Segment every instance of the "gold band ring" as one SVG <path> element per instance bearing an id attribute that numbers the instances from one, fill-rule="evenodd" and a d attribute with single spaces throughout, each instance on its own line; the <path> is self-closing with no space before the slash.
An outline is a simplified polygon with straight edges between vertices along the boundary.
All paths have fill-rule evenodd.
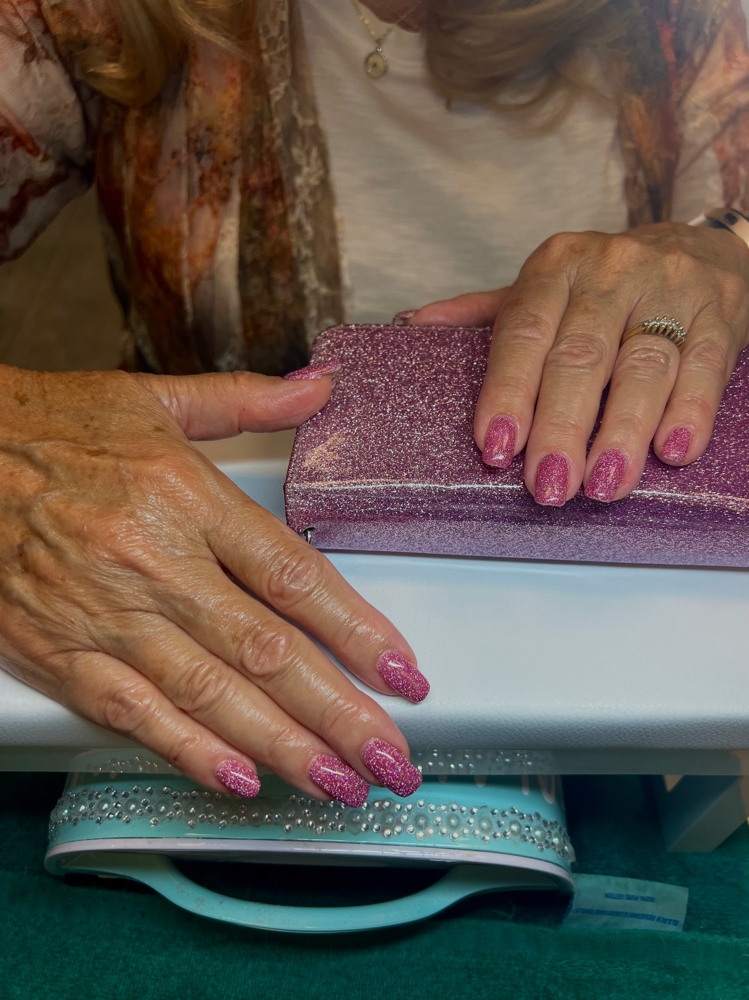
<path id="1" fill-rule="evenodd" d="M 673 318 L 658 317 L 651 320 L 644 321 L 626 330 L 622 336 L 620 346 L 632 337 L 639 335 L 651 335 L 665 337 L 681 351 L 687 338 L 685 332 L 681 325 Z"/>

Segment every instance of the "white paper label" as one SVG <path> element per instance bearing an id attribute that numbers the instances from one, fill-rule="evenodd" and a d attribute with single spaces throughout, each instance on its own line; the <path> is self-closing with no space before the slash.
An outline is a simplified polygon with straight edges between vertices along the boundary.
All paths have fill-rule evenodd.
<path id="1" fill-rule="evenodd" d="M 619 877 L 581 874 L 577 874 L 572 876 L 574 881 L 574 895 L 563 920 L 564 928 L 597 929 L 646 929 L 666 931 L 683 931 L 688 899 L 688 889 L 680 886 Z"/>

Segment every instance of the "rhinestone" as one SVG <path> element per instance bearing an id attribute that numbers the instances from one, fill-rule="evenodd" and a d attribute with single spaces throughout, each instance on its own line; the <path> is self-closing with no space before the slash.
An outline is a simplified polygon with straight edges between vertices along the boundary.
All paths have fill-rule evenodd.
<path id="1" fill-rule="evenodd" d="M 156 817 L 152 817 L 150 821 L 151 826 L 157 826 L 159 822 L 159 821 Z"/>
<path id="2" fill-rule="evenodd" d="M 517 820 L 514 820 L 509 824 L 508 831 L 512 836 L 519 836 L 522 832 L 522 826 Z"/>

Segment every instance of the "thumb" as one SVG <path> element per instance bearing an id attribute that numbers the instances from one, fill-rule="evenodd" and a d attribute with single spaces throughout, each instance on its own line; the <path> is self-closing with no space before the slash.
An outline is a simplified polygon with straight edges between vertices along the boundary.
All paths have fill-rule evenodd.
<path id="1" fill-rule="evenodd" d="M 243 371 L 186 376 L 168 376 L 140 374 L 132 376 L 153 393 L 174 417 L 189 440 L 209 440 L 234 436 L 244 431 L 265 432 L 296 427 L 319 411 L 329 399 L 333 381 L 328 377 L 290 381 Z"/>
<path id="2" fill-rule="evenodd" d="M 409 325 L 441 326 L 465 326 L 488 327 L 493 326 L 502 305 L 510 290 L 509 287 L 487 292 L 468 293 L 453 298 L 428 304 L 415 312 L 408 322 Z"/>

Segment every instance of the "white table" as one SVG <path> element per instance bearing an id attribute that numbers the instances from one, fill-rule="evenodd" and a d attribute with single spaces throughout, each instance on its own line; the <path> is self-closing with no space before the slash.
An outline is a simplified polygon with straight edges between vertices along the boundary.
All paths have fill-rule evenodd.
<path id="1" fill-rule="evenodd" d="M 329 556 L 346 578 L 368 599 L 390 617 L 410 641 L 433 688 L 428 700 L 420 706 L 377 695 L 409 739 L 414 758 L 429 773 L 628 773 L 709 776 L 684 778 L 663 805 L 668 840 L 674 845 L 712 846 L 748 814 L 746 780 L 749 770 L 749 572 L 337 553 Z M 125 767 L 139 755 L 150 769 L 164 769 L 154 756 L 97 727 L 0 671 L 0 769 L 84 769 L 92 762 L 118 761 Z M 283 517 L 284 458 L 227 463 L 223 469 L 257 501 Z"/>

